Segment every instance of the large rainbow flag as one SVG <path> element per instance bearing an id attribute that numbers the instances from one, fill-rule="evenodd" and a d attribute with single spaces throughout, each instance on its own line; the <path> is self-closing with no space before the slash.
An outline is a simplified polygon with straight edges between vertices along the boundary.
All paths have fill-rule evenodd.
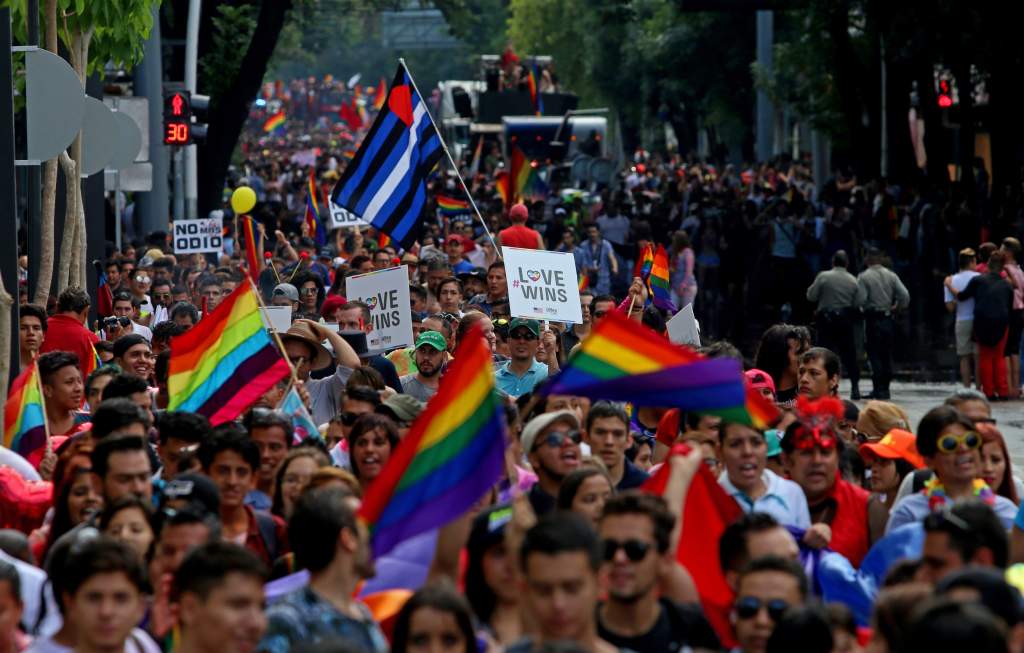
<path id="1" fill-rule="evenodd" d="M 3 446 L 25 457 L 45 445 L 47 436 L 46 420 L 41 389 L 41 382 L 35 361 L 15 379 L 10 389 L 4 409 L 4 433 Z"/>
<path id="2" fill-rule="evenodd" d="M 500 403 L 495 388 L 491 354 L 480 331 L 475 329 L 456 351 L 455 360 L 446 373 L 437 392 L 414 423 L 409 433 L 397 446 L 381 474 L 368 487 L 358 515 L 371 531 L 373 554 L 379 558 L 407 539 L 446 524 L 461 515 L 499 480 L 504 466 L 505 435 Z"/>
<path id="3" fill-rule="evenodd" d="M 631 402 L 639 406 L 673 407 L 688 411 L 727 415 L 730 420 L 762 428 L 778 416 L 757 404 L 759 413 L 753 414 L 747 409 L 749 398 L 739 362 L 728 358 L 708 359 L 689 349 L 674 344 L 661 335 L 639 324 L 617 311 L 612 311 L 597 323 L 564 368 L 541 389 L 542 394 L 582 395 L 595 399 Z"/>
<path id="4" fill-rule="evenodd" d="M 234 419 L 281 379 L 289 374 L 288 362 L 282 357 L 265 328 L 256 295 L 250 283 L 243 283 L 193 328 L 172 340 L 168 384 L 170 398 L 168 409 L 204 414 L 214 426 Z"/>

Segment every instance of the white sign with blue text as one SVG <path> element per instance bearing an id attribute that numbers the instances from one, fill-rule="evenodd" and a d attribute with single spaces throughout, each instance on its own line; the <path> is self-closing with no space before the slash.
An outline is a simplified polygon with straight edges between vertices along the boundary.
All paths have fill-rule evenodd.
<path id="1" fill-rule="evenodd" d="M 502 247 L 511 315 L 516 317 L 582 324 L 582 314 L 575 260 L 573 253 Z"/>

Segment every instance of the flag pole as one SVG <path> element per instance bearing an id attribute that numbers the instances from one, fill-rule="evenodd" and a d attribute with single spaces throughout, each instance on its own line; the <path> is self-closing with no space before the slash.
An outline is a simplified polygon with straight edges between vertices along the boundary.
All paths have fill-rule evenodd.
<path id="1" fill-rule="evenodd" d="M 498 248 L 495 241 L 472 196 L 445 142 L 441 131 L 433 120 L 432 116 L 429 110 L 424 110 L 438 135 L 441 146 L 446 155 L 448 160 L 465 192 L 474 211 L 494 249 L 498 258 L 502 258 L 501 252 Z M 421 101 L 425 102 L 425 97 L 420 93 L 413 77 L 404 59 L 400 57 L 398 61 L 407 74 L 415 92 L 420 97 Z"/>
<path id="2" fill-rule="evenodd" d="M 276 343 L 282 356 L 286 362 L 288 366 L 292 383 L 296 385 L 299 381 L 295 368 L 288 357 L 279 334 L 275 329 L 268 328 Z M 266 309 L 262 296 L 250 277 L 246 274 L 251 289 L 254 293 L 261 309 Z"/>

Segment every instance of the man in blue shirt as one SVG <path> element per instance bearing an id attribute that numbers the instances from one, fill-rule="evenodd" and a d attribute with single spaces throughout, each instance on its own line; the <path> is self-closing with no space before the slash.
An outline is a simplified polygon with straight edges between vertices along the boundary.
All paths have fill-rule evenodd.
<path id="1" fill-rule="evenodd" d="M 514 398 L 531 391 L 548 376 L 548 366 L 537 361 L 535 357 L 539 346 L 540 326 L 538 321 L 524 318 L 514 318 L 509 326 L 510 360 L 500 365 L 496 370 L 496 384 L 499 389 Z"/>

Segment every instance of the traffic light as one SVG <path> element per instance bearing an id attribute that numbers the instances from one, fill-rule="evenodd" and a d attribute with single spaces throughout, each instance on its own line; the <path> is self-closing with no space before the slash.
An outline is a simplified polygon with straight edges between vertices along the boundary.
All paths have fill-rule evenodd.
<path id="1" fill-rule="evenodd" d="M 953 106 L 953 100 L 951 84 L 948 79 L 938 79 L 937 100 L 938 108 L 947 109 Z"/>
<path id="2" fill-rule="evenodd" d="M 191 143 L 205 143 L 207 134 L 207 125 L 210 97 L 206 95 L 194 94 L 191 97 Z"/>
<path id="3" fill-rule="evenodd" d="M 175 91 L 165 94 L 164 100 L 163 125 L 163 142 L 168 145 L 179 146 L 184 146 L 192 143 L 191 104 L 190 92 L 184 91 Z"/>

